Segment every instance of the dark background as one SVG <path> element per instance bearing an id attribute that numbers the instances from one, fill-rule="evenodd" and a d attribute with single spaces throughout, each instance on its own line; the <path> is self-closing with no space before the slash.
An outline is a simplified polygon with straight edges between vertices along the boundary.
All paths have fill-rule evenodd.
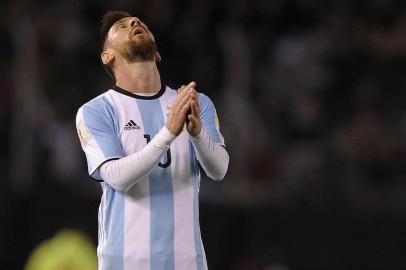
<path id="1" fill-rule="evenodd" d="M 86 175 L 86 164 L 75 130 L 75 113 L 82 104 L 111 87 L 113 83 L 103 71 L 99 58 L 100 49 L 98 28 L 101 16 L 109 9 L 126 10 L 144 20 L 155 35 L 162 58 L 159 68 L 164 82 L 174 88 L 192 80 L 196 80 L 198 90 L 210 96 L 215 103 L 231 160 L 227 176 L 221 184 L 203 178 L 201 190 L 201 226 L 210 270 L 405 269 L 406 265 L 406 102 L 406 2 L 391 0 L 348 1 L 344 0 L 208 0 L 176 1 L 172 0 L 118 1 L 30 1 L 0 1 L 0 172 L 0 264 L 2 269 L 22 269 L 32 249 L 40 242 L 51 237 L 61 228 L 75 228 L 88 234 L 96 245 L 97 239 L 97 211 L 102 189 Z"/>

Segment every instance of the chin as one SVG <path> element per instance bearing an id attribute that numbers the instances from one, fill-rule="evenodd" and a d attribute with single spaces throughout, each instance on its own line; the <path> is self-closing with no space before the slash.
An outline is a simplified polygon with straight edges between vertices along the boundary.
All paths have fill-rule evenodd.
<path id="1" fill-rule="evenodd" d="M 124 50 L 121 54 L 131 62 L 148 61 L 153 61 L 155 54 L 157 51 L 157 47 L 155 43 L 149 36 L 143 35 L 137 35 L 132 38 L 125 47 L 124 45 Z"/>

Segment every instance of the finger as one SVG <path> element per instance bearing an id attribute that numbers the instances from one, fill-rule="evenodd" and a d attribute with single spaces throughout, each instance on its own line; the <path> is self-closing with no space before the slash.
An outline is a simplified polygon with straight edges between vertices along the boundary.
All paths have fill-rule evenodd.
<path id="1" fill-rule="evenodd" d="M 198 100 L 194 99 L 192 101 L 191 107 L 193 116 L 197 117 L 195 118 L 200 118 L 200 108 Z"/>
<path id="2" fill-rule="evenodd" d="M 198 122 L 198 120 L 193 114 L 189 114 L 188 116 L 188 120 L 192 123 L 193 126 L 197 126 Z"/>
<path id="3" fill-rule="evenodd" d="M 191 87 L 190 90 L 192 92 L 190 92 L 193 96 L 197 97 L 197 92 L 195 88 L 193 87 Z"/>
<path id="4" fill-rule="evenodd" d="M 176 103 L 173 107 L 172 109 L 172 113 L 175 114 L 180 114 L 182 109 L 184 105 L 191 101 L 191 96 L 189 95 L 185 95 L 178 101 Z M 190 103 L 188 106 L 188 109 L 190 109 Z"/>
<path id="5" fill-rule="evenodd" d="M 175 101 L 175 102 L 180 100 L 183 96 L 187 94 L 187 89 L 189 89 L 191 85 L 191 83 L 187 84 L 189 85 L 183 85 L 178 89 L 178 93 L 179 93 L 176 98 Z"/>
<path id="6" fill-rule="evenodd" d="M 186 103 L 192 99 L 193 98 L 189 95 L 186 95 L 182 97 L 177 103 L 175 109 L 176 111 L 181 110 L 182 106 L 186 104 Z"/>
<path id="7" fill-rule="evenodd" d="M 181 108 L 179 112 L 179 115 L 183 116 L 187 116 L 186 115 L 190 108 L 190 102 L 192 101 L 188 100 Z"/>
<path id="8" fill-rule="evenodd" d="M 173 103 L 172 107 L 172 111 L 174 111 L 175 112 L 180 110 L 183 105 L 187 102 L 187 100 L 191 99 L 190 95 L 187 94 L 189 93 L 185 91 L 187 90 L 182 90 L 182 93 L 179 94 Z"/>
<path id="9" fill-rule="evenodd" d="M 191 90 L 193 87 L 193 90 L 196 86 L 196 83 L 193 81 L 191 82 L 187 85 L 186 85 L 184 89 L 186 89 L 184 91 L 188 92 L 190 88 Z"/>
<path id="10" fill-rule="evenodd" d="M 187 86 L 186 85 L 182 91 L 181 96 L 178 102 L 181 103 L 183 103 L 186 97 L 187 98 L 192 98 L 196 96 L 196 91 L 193 86 L 193 82 L 195 85 L 194 81 Z"/>
<path id="11" fill-rule="evenodd" d="M 175 104 L 175 103 L 179 102 L 179 99 L 180 101 L 185 94 L 186 94 L 185 91 L 186 86 L 184 85 L 182 85 L 178 90 L 178 94 L 173 103 L 174 106 Z"/>
<path id="12" fill-rule="evenodd" d="M 186 91 L 191 88 L 195 88 L 196 87 L 196 83 L 194 81 L 190 82 L 190 83 L 186 85 L 182 85 L 180 88 L 180 92 L 183 92 L 183 90 L 187 90 Z"/>
<path id="13" fill-rule="evenodd" d="M 189 95 L 191 96 L 193 100 L 197 101 L 198 99 L 197 91 L 193 88 L 192 88 L 188 91 L 191 91 L 188 93 L 190 93 Z"/>
<path id="14" fill-rule="evenodd" d="M 181 85 L 180 89 L 179 87 L 178 89 L 178 93 L 182 91 L 185 87 L 185 85 Z"/>
<path id="15" fill-rule="evenodd" d="M 194 116 L 196 115 L 196 109 L 195 102 L 196 104 L 195 100 L 192 99 L 191 104 L 191 115 Z"/>
<path id="16" fill-rule="evenodd" d="M 188 84 L 188 87 L 192 87 L 195 88 L 196 86 L 196 82 L 192 81 Z"/>
<path id="17" fill-rule="evenodd" d="M 179 93 L 174 102 L 173 103 L 172 109 L 174 109 L 179 108 L 178 104 L 183 102 L 181 100 L 189 93 L 190 89 L 194 88 L 196 85 L 196 83 L 192 81 L 192 82 L 187 85 L 186 86 L 182 85 L 179 91 Z"/>

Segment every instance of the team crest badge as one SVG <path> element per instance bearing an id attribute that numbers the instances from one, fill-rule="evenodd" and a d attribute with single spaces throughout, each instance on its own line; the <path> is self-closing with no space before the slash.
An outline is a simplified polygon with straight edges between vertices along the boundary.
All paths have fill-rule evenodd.
<path id="1" fill-rule="evenodd" d="M 92 137 L 88 130 L 87 129 L 84 123 L 84 122 L 83 118 L 79 123 L 77 127 L 78 134 L 82 145 L 86 145 L 86 144 Z"/>

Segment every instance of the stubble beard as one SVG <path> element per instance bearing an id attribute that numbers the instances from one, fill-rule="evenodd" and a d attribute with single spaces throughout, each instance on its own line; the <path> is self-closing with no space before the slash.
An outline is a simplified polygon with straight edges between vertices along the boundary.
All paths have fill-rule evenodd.
<path id="1" fill-rule="evenodd" d="M 157 47 L 155 42 L 150 36 L 146 35 L 141 35 L 136 37 L 132 37 L 119 48 L 119 51 L 126 60 L 131 63 L 136 62 L 153 61 L 155 57 L 157 51 Z"/>

